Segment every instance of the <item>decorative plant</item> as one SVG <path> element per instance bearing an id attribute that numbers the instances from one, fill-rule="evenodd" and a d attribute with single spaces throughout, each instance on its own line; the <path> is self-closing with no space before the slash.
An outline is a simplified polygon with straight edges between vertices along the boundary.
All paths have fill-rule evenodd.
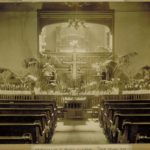
<path id="1" fill-rule="evenodd" d="M 104 80 L 100 79 L 98 83 L 98 89 L 101 91 L 111 91 L 114 87 L 119 89 L 120 94 L 124 88 L 125 85 L 129 80 L 130 79 L 127 72 L 128 67 L 131 63 L 131 59 L 137 55 L 137 53 L 136 52 L 132 52 L 122 56 L 114 56 L 114 55 L 109 57 L 106 61 L 98 63 L 94 66 L 97 72 L 97 74 L 102 75 L 102 73 L 105 69 L 107 76 L 108 77 Z M 126 70 L 123 70 L 123 68 L 126 68 Z"/>
<path id="2" fill-rule="evenodd" d="M 33 67 L 37 68 L 37 72 L 36 73 L 30 72 L 30 73 L 28 77 L 29 77 L 28 83 L 29 83 L 32 90 L 33 90 L 35 86 L 39 87 L 41 90 L 48 91 L 49 89 L 53 89 L 56 85 L 56 71 L 54 66 L 48 63 L 48 61 L 44 62 L 41 62 L 34 58 L 29 58 L 25 60 L 24 59 L 25 65 L 25 66 L 28 70 L 31 66 L 33 70 Z M 34 80 L 35 79 L 37 80 Z"/>

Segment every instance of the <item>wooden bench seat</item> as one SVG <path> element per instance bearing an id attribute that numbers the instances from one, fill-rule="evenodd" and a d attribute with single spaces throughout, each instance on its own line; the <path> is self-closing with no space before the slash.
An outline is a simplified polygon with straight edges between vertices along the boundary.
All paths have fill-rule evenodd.
<path id="1" fill-rule="evenodd" d="M 149 140 L 150 135 L 148 134 L 147 133 L 146 129 L 141 130 L 143 129 L 142 128 L 150 127 L 145 123 L 150 121 L 150 100 L 128 100 L 124 101 L 120 100 L 115 101 L 115 100 L 105 100 L 100 103 L 99 116 L 99 122 L 100 120 L 102 126 L 104 129 L 104 131 L 110 142 L 118 143 L 121 142 L 125 143 L 144 142 L 148 142 Z M 124 122 L 134 122 L 134 127 L 132 127 L 132 130 L 128 127 L 129 128 L 125 130 L 125 132 L 123 126 Z M 131 136 L 128 138 L 126 135 L 127 131 Z M 135 125 L 135 123 L 139 123 L 141 125 Z M 136 136 L 134 138 L 134 132 Z M 130 133 L 130 131 L 131 131 L 133 132 Z M 139 136 L 136 135 L 140 134 L 139 135 Z M 138 127 L 138 131 L 137 129 Z"/>
<path id="2" fill-rule="evenodd" d="M 15 144 L 13 143 L 18 144 L 26 144 L 33 143 L 32 138 L 33 137 L 29 134 L 25 134 L 21 136 L 0 136 L 0 144 L 9 144 L 7 143 L 11 144 Z"/>
<path id="3" fill-rule="evenodd" d="M 147 99 L 147 100 L 142 99 L 144 100 L 140 99 L 140 100 L 133 99 L 135 100 L 126 100 L 122 99 L 120 100 L 105 100 L 101 102 L 103 103 L 107 102 L 105 103 L 140 103 L 138 102 L 143 103 L 145 103 L 150 102 L 150 100 Z"/>
<path id="4" fill-rule="evenodd" d="M 14 114 L 18 113 L 16 114 L 30 114 L 28 113 L 35 114 L 39 114 L 43 113 L 41 114 L 45 113 L 53 126 L 57 125 L 56 124 L 56 119 L 58 118 L 55 118 L 55 117 L 52 110 L 50 109 L 52 108 L 0 108 L 0 114 L 10 114 L 10 113 Z"/>
<path id="5" fill-rule="evenodd" d="M 146 114 L 150 114 L 150 107 L 140 107 L 138 108 L 130 106 L 131 107 L 123 107 L 125 108 L 112 106 L 107 109 L 101 108 L 100 111 L 99 116 L 99 120 L 103 126 L 108 119 L 113 120 L 114 114 L 115 112 L 129 114 L 135 113 L 139 114 L 142 113 Z"/>
<path id="6" fill-rule="evenodd" d="M 51 118 L 53 113 L 51 109 L 52 108 L 0 108 L 0 114 L 10 114 L 8 113 L 17 114 L 15 113 L 20 114 L 30 114 L 28 113 L 37 114 L 43 113 L 47 114 L 47 116 L 50 120 Z"/>
<path id="7" fill-rule="evenodd" d="M 130 107 L 135 108 L 142 108 L 140 107 L 145 108 L 143 107 L 147 108 L 145 107 L 150 107 L 150 103 L 126 103 L 122 102 L 124 103 L 105 103 L 103 107 L 102 105 L 100 108 L 100 112 L 101 118 L 104 113 L 108 113 L 109 109 L 112 108 L 117 108 L 115 109 L 120 108 L 132 108 Z"/>
<path id="8" fill-rule="evenodd" d="M 11 108 L 10 107 L 6 108 L 8 107 L 0 108 L 0 114 L 7 114 L 11 112 L 12 113 L 20 113 L 18 114 L 27 113 L 34 113 L 32 114 L 41 113 L 46 113 L 49 119 L 50 119 L 52 120 L 57 118 L 54 118 L 55 116 L 51 107 L 45 108 L 39 108 L 25 107 L 21 108 L 23 107 L 17 107 L 15 104 L 15 106 Z"/>
<path id="9" fill-rule="evenodd" d="M 22 116 L 23 117 L 25 118 L 25 114 L 26 114 L 26 115 L 30 113 L 31 115 L 32 116 L 36 118 L 35 119 L 41 116 L 41 117 L 45 117 L 45 120 L 44 121 L 46 125 L 48 122 L 48 126 L 50 129 L 49 137 L 52 136 L 56 127 L 56 122 L 57 122 L 56 118 L 52 115 L 54 113 L 52 113 L 50 108 L 0 108 L 0 116 L 5 115 L 11 114 L 9 113 L 16 115 L 14 114 L 18 114 L 17 116 L 21 115 L 20 116 L 20 120 Z M 30 120 L 31 116 L 29 119 L 26 119 L 26 121 Z M 24 115 L 22 115 L 23 113 Z M 12 118 L 12 115 L 11 116 Z"/>
<path id="10" fill-rule="evenodd" d="M 126 101 L 120 100 L 104 100 L 100 102 L 100 107 L 104 107 L 116 105 L 130 105 L 130 104 L 134 106 L 135 104 L 140 103 L 141 105 L 141 103 L 145 104 L 149 104 L 150 102 L 150 100 L 139 100 L 141 101 L 137 100 L 124 100 Z"/>
<path id="11" fill-rule="evenodd" d="M 51 109 L 53 113 L 53 117 L 57 118 L 57 109 L 53 107 L 53 105 L 52 104 L 38 103 L 0 103 L 0 108 L 50 108 Z"/>
<path id="12" fill-rule="evenodd" d="M 150 107 L 150 102 L 148 103 L 139 103 L 141 102 L 137 103 L 127 103 L 121 102 L 123 103 L 105 103 L 104 106 L 105 108 L 114 107 L 119 107 L 117 108 L 122 107 L 122 108 L 133 107 L 137 108 L 144 107 Z"/>
<path id="13" fill-rule="evenodd" d="M 119 108 L 117 109 L 122 108 L 144 108 L 149 107 L 150 109 L 150 103 L 127 103 L 123 102 L 121 103 L 105 103 L 103 107 L 102 105 L 100 109 L 99 116 L 100 116 L 99 119 L 102 124 L 103 125 L 105 121 L 104 122 L 105 119 L 103 118 L 108 118 L 108 114 L 110 116 L 109 112 L 111 108 L 117 108 L 115 109 Z M 112 114 L 111 116 L 113 116 Z"/>
<path id="14" fill-rule="evenodd" d="M 150 107 L 146 107 L 134 108 L 130 107 L 126 108 L 119 108 L 113 107 L 111 108 L 112 107 L 108 108 L 107 115 L 108 113 L 109 118 L 113 120 L 114 113 L 118 112 L 119 113 L 130 114 L 135 113 L 139 114 L 142 113 L 146 114 L 150 114 Z"/>
<path id="15" fill-rule="evenodd" d="M 113 121 L 109 121 L 112 123 L 108 126 L 107 131 L 108 129 L 108 133 L 110 133 L 109 137 L 111 137 L 113 141 L 113 142 L 117 142 L 118 141 L 118 137 L 119 131 L 120 133 L 123 129 L 122 126 L 124 121 L 140 122 L 145 122 L 150 120 L 150 114 L 127 114 L 115 113 L 114 115 L 114 119 Z"/>
<path id="16" fill-rule="evenodd" d="M 120 140 L 121 143 L 133 143 L 137 142 L 137 140 L 139 136 L 140 134 L 140 136 L 144 136 L 148 138 L 149 140 L 150 134 L 150 123 L 149 121 L 145 122 L 136 122 L 124 121 L 122 127 L 123 129 L 121 133 Z"/>
<path id="17" fill-rule="evenodd" d="M 55 101 L 43 100 L 0 100 L 0 103 L 22 103 L 26 104 L 30 103 L 39 104 L 50 104 L 55 108 L 57 108 L 56 102 Z"/>
<path id="18" fill-rule="evenodd" d="M 33 143 L 45 143 L 45 135 L 42 130 L 42 126 L 41 126 L 40 122 L 35 122 L 33 123 L 0 123 L 0 136 L 22 136 L 24 134 L 31 134 Z"/>
<path id="19" fill-rule="evenodd" d="M 8 103 L 12 102 L 17 103 L 46 103 L 53 104 L 54 107 L 56 107 L 56 101 L 50 100 L 22 100 L 18 99 L 20 100 L 10 99 L 3 99 L 5 100 L 1 99 L 0 102 L 1 103 Z"/>
<path id="20" fill-rule="evenodd" d="M 55 101 L 45 100 L 17 100 L 0 100 L 0 143 L 7 143 L 8 141 L 12 141 L 9 143 L 49 143 L 53 135 L 56 126 L 57 118 L 57 108 L 56 103 Z M 32 135 L 30 136 L 23 136 L 25 135 Z M 20 141 L 18 140 L 19 138 L 20 136 Z"/>
<path id="21" fill-rule="evenodd" d="M 121 108 L 112 107 L 108 108 L 105 112 L 102 112 L 107 114 L 107 116 L 106 117 L 102 115 L 100 119 L 101 119 L 101 122 L 106 122 L 108 119 L 113 120 L 114 114 L 114 113 L 118 112 L 116 113 L 132 114 L 136 113 L 139 114 L 150 114 L 150 107 L 133 108 L 132 107 L 126 108 Z"/>
<path id="22" fill-rule="evenodd" d="M 42 130 L 44 130 L 45 126 L 48 126 L 48 123 L 49 121 L 46 115 L 47 114 L 0 114 L 0 123 L 6 123 L 4 122 L 11 123 L 18 123 L 16 122 L 21 123 L 29 123 L 37 121 L 40 121 L 42 126 Z"/>
<path id="23" fill-rule="evenodd" d="M 137 134 L 135 143 L 150 143 L 150 136 L 145 136 L 138 134 Z"/>
<path id="24" fill-rule="evenodd" d="M 30 108 L 51 108 L 53 112 L 55 117 L 57 117 L 57 108 L 54 108 L 52 104 L 44 103 L 0 103 L 0 108 L 27 108 L 25 107 Z"/>
<path id="25" fill-rule="evenodd" d="M 28 106 L 35 107 L 43 107 L 52 106 L 52 108 L 54 108 L 53 104 L 47 103 L 22 103 L 20 102 L 16 103 L 12 102 L 6 103 L 1 103 L 0 101 L 0 108 L 2 106 L 6 107 L 17 106 L 23 106 L 21 107 L 25 106 L 24 107 Z"/>
<path id="26" fill-rule="evenodd" d="M 53 135 L 54 129 L 53 125 L 49 119 L 48 118 L 46 114 L 0 114 L 0 123 L 32 123 L 36 121 L 39 121 L 41 124 L 42 128 L 42 132 L 45 134 L 45 138 L 46 142 L 49 142 Z"/>

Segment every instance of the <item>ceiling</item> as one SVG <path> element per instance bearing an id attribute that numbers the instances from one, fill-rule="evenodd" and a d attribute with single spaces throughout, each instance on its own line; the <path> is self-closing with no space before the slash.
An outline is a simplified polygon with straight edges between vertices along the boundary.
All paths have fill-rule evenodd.
<path id="1" fill-rule="evenodd" d="M 146 10 L 150 10 L 150 3 L 148 2 L 110 2 L 18 2 L 10 2 L 2 1 L 4 2 L 0 2 L 0 11 L 31 11 L 42 10 L 61 11 L 69 11 L 73 10 L 88 11 L 104 11 L 108 10 L 123 11 L 137 11 Z"/>

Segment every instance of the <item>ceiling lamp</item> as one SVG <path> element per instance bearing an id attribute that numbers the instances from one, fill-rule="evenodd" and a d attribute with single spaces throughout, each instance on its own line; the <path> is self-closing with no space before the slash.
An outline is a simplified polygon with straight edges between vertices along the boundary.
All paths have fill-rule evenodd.
<path id="1" fill-rule="evenodd" d="M 78 27 L 81 27 L 86 28 L 85 21 L 78 19 L 69 19 L 68 22 L 68 27 L 74 27 L 76 30 L 80 28 Z"/>

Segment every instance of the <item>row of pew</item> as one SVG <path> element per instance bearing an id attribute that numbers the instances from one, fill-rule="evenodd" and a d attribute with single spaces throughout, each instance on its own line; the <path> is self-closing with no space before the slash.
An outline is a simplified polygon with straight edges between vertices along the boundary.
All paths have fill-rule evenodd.
<path id="1" fill-rule="evenodd" d="M 102 100 L 100 103 L 99 119 L 100 123 L 104 130 L 104 132 L 108 139 L 110 143 L 150 143 L 150 100 L 124 100 L 126 101 L 120 100 Z"/>
<path id="2" fill-rule="evenodd" d="M 14 144 L 18 144 L 16 143 L 24 144 L 28 143 L 39 144 L 50 143 L 56 126 L 57 120 L 57 109 L 56 102 L 51 100 L 4 100 L 0 100 L 0 144 L 7 144 L 5 143 Z"/>

